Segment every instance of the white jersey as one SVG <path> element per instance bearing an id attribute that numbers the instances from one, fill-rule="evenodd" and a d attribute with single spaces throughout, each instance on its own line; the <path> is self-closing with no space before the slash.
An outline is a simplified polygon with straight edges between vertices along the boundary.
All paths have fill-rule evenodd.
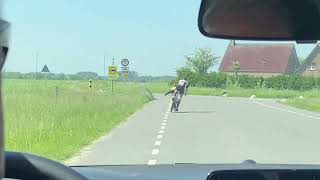
<path id="1" fill-rule="evenodd" d="M 189 83 L 185 80 L 179 80 L 178 85 L 186 87 L 188 84 Z"/>

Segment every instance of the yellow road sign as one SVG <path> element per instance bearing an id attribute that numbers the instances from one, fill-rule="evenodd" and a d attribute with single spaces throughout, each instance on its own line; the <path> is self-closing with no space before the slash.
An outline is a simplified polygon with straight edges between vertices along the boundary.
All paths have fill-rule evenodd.
<path id="1" fill-rule="evenodd" d="M 118 77 L 118 70 L 117 72 L 118 67 L 116 66 L 108 66 L 108 77 L 110 77 L 114 78 Z"/>
<path id="2" fill-rule="evenodd" d="M 128 73 L 123 73 L 122 75 L 124 79 L 128 79 Z"/>

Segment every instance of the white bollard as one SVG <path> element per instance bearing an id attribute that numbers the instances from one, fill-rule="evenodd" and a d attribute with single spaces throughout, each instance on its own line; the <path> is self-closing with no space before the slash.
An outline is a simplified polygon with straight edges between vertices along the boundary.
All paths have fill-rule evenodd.
<path id="1" fill-rule="evenodd" d="M 249 97 L 252 99 L 256 97 L 257 96 L 253 95 Z"/>
<path id="2" fill-rule="evenodd" d="M 282 99 L 279 101 L 285 103 L 287 100 L 288 99 Z"/>

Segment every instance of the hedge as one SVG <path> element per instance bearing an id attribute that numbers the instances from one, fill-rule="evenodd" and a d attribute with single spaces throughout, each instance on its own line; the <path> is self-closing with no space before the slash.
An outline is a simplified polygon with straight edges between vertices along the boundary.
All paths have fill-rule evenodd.
<path id="1" fill-rule="evenodd" d="M 219 73 L 213 72 L 203 75 L 198 74 L 186 68 L 177 70 L 178 78 L 186 78 L 189 82 L 190 86 L 204 87 L 217 88 L 226 88 L 227 84 L 237 86 L 248 89 L 252 88 L 261 87 L 274 89 L 279 90 L 285 89 L 302 91 L 306 90 L 310 90 L 316 88 L 320 88 L 320 78 L 297 75 L 279 75 L 266 78 L 247 75 L 240 75 L 236 77 L 234 76 L 228 75 L 224 73 Z"/>
<path id="2" fill-rule="evenodd" d="M 279 90 L 281 89 L 300 90 L 310 90 L 314 88 L 319 88 L 320 86 L 320 80 L 319 78 L 311 77 L 307 77 L 299 75 L 293 75 L 289 76 L 279 75 L 280 76 L 275 76 L 268 78 L 265 79 L 265 87 Z"/>

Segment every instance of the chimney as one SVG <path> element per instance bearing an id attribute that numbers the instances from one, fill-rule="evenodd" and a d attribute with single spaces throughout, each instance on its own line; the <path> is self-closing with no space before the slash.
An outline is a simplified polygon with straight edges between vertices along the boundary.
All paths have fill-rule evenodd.
<path id="1" fill-rule="evenodd" d="M 231 40 L 229 45 L 231 46 L 235 46 L 236 45 L 235 40 Z"/>

